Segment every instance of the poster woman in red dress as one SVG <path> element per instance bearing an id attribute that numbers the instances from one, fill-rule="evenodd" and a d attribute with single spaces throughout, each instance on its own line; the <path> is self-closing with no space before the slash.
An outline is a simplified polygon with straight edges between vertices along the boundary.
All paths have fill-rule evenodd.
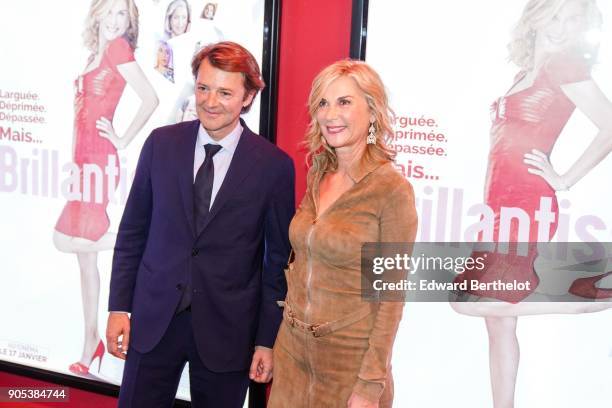
<path id="1" fill-rule="evenodd" d="M 511 242 L 538 242 L 551 240 L 557 227 L 558 210 L 555 192 L 569 189 L 612 151 L 612 105 L 589 74 L 597 53 L 597 46 L 588 40 L 588 31 L 601 26 L 601 15 L 594 0 L 530 0 L 526 5 L 509 47 L 511 61 L 518 65 L 521 69 L 509 91 L 494 103 L 492 109 L 493 123 L 491 131 L 491 144 L 485 190 L 485 201 L 495 215 L 492 241 L 501 241 L 504 234 L 500 216 L 501 208 L 520 208 L 533 218 L 542 198 L 548 201 L 555 218 L 543 237 L 535 219 L 531 219 L 528 234 L 521 235 L 515 227 L 505 238 Z M 514 392 L 519 360 L 519 346 L 516 334 L 517 315 L 552 313 L 577 313 L 597 311 L 607 308 L 611 304 L 551 303 L 519 303 L 533 292 L 540 281 L 532 267 L 537 253 L 533 244 L 526 257 L 511 257 L 490 253 L 484 271 L 471 270 L 459 276 L 457 281 L 472 280 L 491 282 L 495 280 L 530 282 L 530 291 L 492 291 L 469 290 L 471 294 L 479 297 L 500 300 L 504 302 L 454 303 L 453 307 L 460 313 L 485 317 L 489 337 L 491 381 L 495 408 L 514 407 Z M 576 107 L 590 119 L 599 131 L 585 150 L 576 159 L 566 173 L 560 175 L 550 163 L 549 157 L 557 139 Z M 572 293 L 585 297 L 591 297 L 588 290 L 580 290 L 573 285 Z M 603 296 L 612 296 L 612 292 L 600 291 Z"/>
<path id="2" fill-rule="evenodd" d="M 98 331 L 98 306 L 100 281 L 97 263 L 98 251 L 113 249 L 116 235 L 108 232 L 110 223 L 106 210 L 109 200 L 109 194 L 119 180 L 119 158 L 116 150 L 124 148 L 132 141 L 154 111 L 158 102 L 156 94 L 133 56 L 138 36 L 138 11 L 133 0 L 92 0 L 83 39 L 91 53 L 84 71 L 76 81 L 73 158 L 80 174 L 80 199 L 67 202 L 55 226 L 54 243 L 60 251 L 76 254 L 80 270 L 84 321 L 84 343 L 80 360 L 69 367 L 70 371 L 79 375 L 88 374 L 90 366 L 94 359 L 99 358 L 98 372 L 104 352 L 104 346 Z M 140 107 L 123 135 L 118 135 L 113 125 L 115 110 L 127 82 L 141 99 Z"/>

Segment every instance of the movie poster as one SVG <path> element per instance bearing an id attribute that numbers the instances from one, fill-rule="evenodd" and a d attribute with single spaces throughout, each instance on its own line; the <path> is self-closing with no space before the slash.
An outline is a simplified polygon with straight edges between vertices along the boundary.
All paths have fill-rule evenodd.
<path id="1" fill-rule="evenodd" d="M 606 1 L 540 0 L 461 2 L 447 0 L 394 2 L 373 0 L 369 2 L 366 60 L 380 73 L 389 93 L 396 120 L 391 146 L 397 153 L 397 167 L 414 186 L 419 216 L 418 242 L 474 242 L 484 233 L 489 241 L 570 242 L 610 242 L 612 238 L 612 201 L 610 140 L 612 84 L 612 4 Z M 490 325 L 492 348 L 504 341 L 506 354 L 491 357 L 501 375 L 489 372 L 489 334 L 483 317 L 457 313 L 447 302 L 427 303 L 408 302 L 395 344 L 392 363 L 395 383 L 395 407 L 492 407 L 492 382 L 500 402 L 514 391 L 516 407 L 603 407 L 612 405 L 612 310 L 586 313 L 568 306 L 566 314 L 519 315 L 511 332 L 518 340 L 496 335 L 495 321 Z M 612 265 L 609 251 L 599 258 L 599 272 L 569 260 L 553 279 L 538 273 L 538 257 L 516 269 L 533 280 L 533 296 L 556 296 L 569 293 L 593 305 L 594 294 L 612 296 Z M 577 277 L 597 278 L 577 286 Z M 517 381 L 512 380 L 513 365 L 519 364 Z"/>
<path id="2" fill-rule="evenodd" d="M 264 0 L 110 0 L 76 1 L 61 4 L 43 0 L 23 0 L 3 7 L 4 22 L 0 28 L 3 67 L 0 79 L 0 222 L 2 229 L 0 303 L 0 359 L 29 366 L 116 384 L 120 383 L 124 363 L 106 352 L 105 332 L 112 253 L 117 228 L 130 187 L 141 146 L 152 129 L 164 125 L 195 119 L 194 82 L 190 64 L 193 54 L 205 45 L 222 40 L 237 41 L 251 51 L 261 65 L 263 52 Z M 251 129 L 259 129 L 260 104 L 257 100 L 244 118 Z M 185 374 L 177 394 L 182 398 L 190 396 Z"/>

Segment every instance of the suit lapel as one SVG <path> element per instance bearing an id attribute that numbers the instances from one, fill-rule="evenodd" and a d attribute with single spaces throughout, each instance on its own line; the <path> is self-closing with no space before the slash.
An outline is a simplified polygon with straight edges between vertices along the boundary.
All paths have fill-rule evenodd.
<path id="1" fill-rule="evenodd" d="M 244 129 L 231 161 L 228 171 L 216 196 L 211 209 L 202 227 L 202 230 L 198 231 L 196 235 L 200 236 L 213 218 L 218 214 L 229 198 L 237 192 L 241 184 L 250 173 L 253 166 L 259 159 L 259 152 L 256 146 L 256 142 L 255 138 L 259 137 L 251 132 L 241 120 Z"/>
<path id="2" fill-rule="evenodd" d="M 179 186 L 183 203 L 184 210 L 193 235 L 196 236 L 196 232 L 194 216 L 193 200 L 193 180 L 195 147 L 199 128 L 199 121 L 195 120 L 189 130 L 189 134 L 179 138 L 180 142 L 178 148 L 179 150 L 178 155 L 179 181 Z"/>

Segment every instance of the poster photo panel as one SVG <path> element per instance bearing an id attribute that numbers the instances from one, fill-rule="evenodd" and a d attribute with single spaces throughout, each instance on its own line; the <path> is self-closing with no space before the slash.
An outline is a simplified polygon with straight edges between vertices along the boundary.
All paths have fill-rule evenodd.
<path id="1" fill-rule="evenodd" d="M 419 220 L 418 242 L 517 241 L 563 243 L 599 243 L 606 251 L 593 263 L 580 263 L 570 254 L 559 262 L 553 274 L 541 267 L 544 258 L 534 251 L 530 259 L 505 271 L 501 279 L 525 278 L 533 283 L 533 289 L 523 301 L 515 302 L 478 291 L 470 293 L 471 300 L 494 300 L 509 312 L 503 317 L 494 314 L 493 308 L 471 309 L 446 302 L 407 302 L 395 344 L 392 363 L 395 386 L 395 406 L 441 407 L 486 407 L 514 400 L 515 406 L 600 407 L 612 405 L 612 393 L 607 385 L 612 379 L 612 311 L 608 310 L 612 295 L 612 264 L 609 260 L 612 237 L 612 189 L 608 182 L 612 169 L 612 5 L 603 0 L 532 0 L 488 2 L 355 0 L 354 5 L 351 57 L 367 61 L 381 76 L 389 95 L 395 119 L 394 132 L 387 143 L 397 152 L 396 167 L 414 186 Z M 499 277 L 500 263 L 492 260 L 487 271 Z M 535 308 L 530 300 L 550 299 Z"/>
<path id="2" fill-rule="evenodd" d="M 2 5 L 5 16 L 11 16 L 0 29 L 5 42 L 2 60 L 6 62 L 0 77 L 0 184 L 2 233 L 0 303 L 0 362 L 41 373 L 67 384 L 73 377 L 76 384 L 120 384 L 124 363 L 106 352 L 105 332 L 111 264 L 115 236 L 141 148 L 149 133 L 157 127 L 195 119 L 194 81 L 190 64 L 193 54 L 210 43 L 227 40 L 241 44 L 253 54 L 261 67 L 266 87 L 243 117 L 249 127 L 273 141 L 279 0 L 115 0 L 72 1 L 61 5 L 43 0 L 26 0 Z M 184 371 L 177 397 L 189 400 L 189 383 Z"/>

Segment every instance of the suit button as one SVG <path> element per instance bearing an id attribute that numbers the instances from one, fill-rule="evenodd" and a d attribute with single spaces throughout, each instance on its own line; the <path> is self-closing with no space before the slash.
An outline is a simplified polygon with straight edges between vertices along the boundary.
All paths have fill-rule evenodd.
<path id="1" fill-rule="evenodd" d="M 198 255 L 199 251 L 197 248 L 193 248 L 192 251 L 191 255 L 193 256 L 191 257 L 194 257 Z"/>
<path id="2" fill-rule="evenodd" d="M 182 283 L 181 285 L 180 283 L 176 285 L 176 289 L 180 291 L 181 289 L 182 291 Z"/>

